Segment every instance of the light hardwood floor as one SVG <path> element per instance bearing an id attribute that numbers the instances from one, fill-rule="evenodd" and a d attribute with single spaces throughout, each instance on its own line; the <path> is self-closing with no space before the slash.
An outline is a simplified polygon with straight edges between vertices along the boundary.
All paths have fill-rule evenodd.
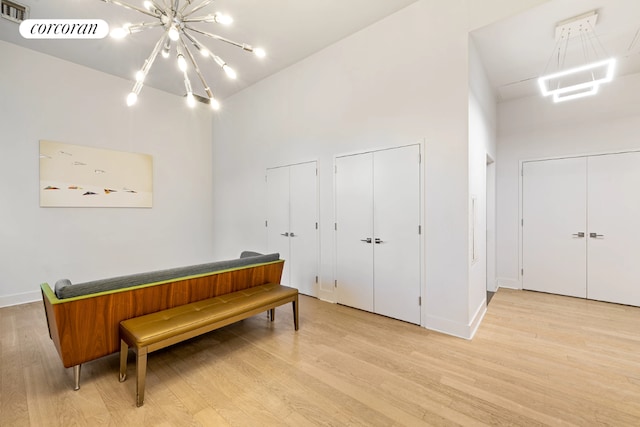
<path id="1" fill-rule="evenodd" d="M 640 308 L 520 291 L 502 289 L 493 297 L 483 322 L 472 342 L 451 337 L 398 321 L 306 297 L 300 300 L 300 331 L 293 332 L 290 306 L 278 308 L 273 325 L 263 314 L 192 340 L 149 355 L 145 405 L 136 409 L 132 359 L 127 382 L 118 383 L 118 354 L 83 365 L 80 391 L 72 391 L 72 370 L 64 370 L 48 334 L 41 302 L 0 309 L 0 426 L 68 426 L 72 425 L 163 426 L 364 425 L 368 426 L 415 425 L 590 425 L 640 426 Z"/>

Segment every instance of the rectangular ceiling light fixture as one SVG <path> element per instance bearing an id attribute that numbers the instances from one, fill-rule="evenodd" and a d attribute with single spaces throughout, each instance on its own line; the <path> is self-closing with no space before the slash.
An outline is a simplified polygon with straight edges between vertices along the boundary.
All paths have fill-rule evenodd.
<path id="1" fill-rule="evenodd" d="M 548 96 L 552 95 L 554 102 L 560 102 L 596 94 L 601 84 L 612 81 L 614 74 L 616 61 L 614 57 L 606 60 L 593 63 L 540 77 L 538 81 L 543 96 Z"/>
<path id="2" fill-rule="evenodd" d="M 598 14 L 595 10 L 587 13 L 568 19 L 557 24 L 555 34 L 556 44 L 551 57 L 558 57 L 557 72 L 546 74 L 538 79 L 538 83 L 543 96 L 552 96 L 554 102 L 561 102 L 593 95 L 597 93 L 601 84 L 612 81 L 614 75 L 616 62 L 615 58 L 591 62 L 574 68 L 564 69 L 569 45 L 572 40 L 578 39 L 582 48 L 584 59 L 597 57 L 604 58 L 608 56 L 602 47 L 594 29 Z M 598 52 L 593 40 L 597 40 L 603 52 Z"/>

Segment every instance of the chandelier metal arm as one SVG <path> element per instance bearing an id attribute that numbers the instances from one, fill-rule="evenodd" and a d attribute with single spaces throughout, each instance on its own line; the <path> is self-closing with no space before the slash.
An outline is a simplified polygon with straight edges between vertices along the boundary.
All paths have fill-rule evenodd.
<path id="1" fill-rule="evenodd" d="M 155 14 L 143 8 L 141 8 L 119 0 L 101 0 L 101 1 L 121 6 L 131 10 L 133 10 L 158 19 L 162 16 L 161 15 Z"/>
<path id="2" fill-rule="evenodd" d="M 154 61 L 159 51 L 161 46 L 164 42 L 168 35 L 166 31 L 160 39 L 159 39 L 154 48 L 149 56 L 146 60 L 142 68 L 136 76 L 136 81 L 130 93 L 127 98 L 127 103 L 129 106 L 133 105 L 136 101 L 139 94 L 144 84 L 144 80 Z"/>
<path id="3" fill-rule="evenodd" d="M 206 93 L 209 98 L 214 98 L 213 94 L 209 86 L 201 72 L 200 69 L 191 52 L 187 47 L 182 39 L 180 39 L 180 43 L 182 44 L 183 48 L 190 60 L 203 86 Z"/>
<path id="4" fill-rule="evenodd" d="M 190 34 L 186 32 L 182 31 L 184 32 L 182 33 L 194 46 L 203 56 L 207 56 L 210 52 L 207 48 Z"/>
<path id="5" fill-rule="evenodd" d="M 188 23 L 208 22 L 216 22 L 210 20 L 215 19 L 214 15 L 206 15 L 204 16 L 197 17 L 191 18 L 187 18 L 183 19 L 183 22 Z"/>
<path id="6" fill-rule="evenodd" d="M 209 37 L 241 48 L 246 51 L 253 52 L 253 49 L 251 45 L 236 42 L 218 35 L 200 30 L 185 24 L 184 29 L 188 29 L 188 30 L 196 32 Z"/>
<path id="7" fill-rule="evenodd" d="M 143 74 L 142 79 L 137 81 L 143 81 L 153 64 L 161 48 L 169 34 L 166 31 L 160 38 L 157 42 L 149 56 L 146 60 L 141 70 Z"/>
<path id="8" fill-rule="evenodd" d="M 183 48 L 184 44 L 180 38 L 176 47 L 178 60 L 178 65 L 182 72 L 183 72 L 185 88 L 188 98 L 192 93 L 192 89 L 190 81 L 188 76 L 187 69 L 186 61 L 184 58 L 184 52 Z"/>
<path id="9" fill-rule="evenodd" d="M 141 32 L 147 29 L 148 29 L 157 27 L 165 25 L 161 22 L 159 21 L 155 21 L 151 22 L 143 22 L 129 25 L 125 27 L 125 30 L 129 32 L 129 34 L 131 34 Z"/>
<path id="10" fill-rule="evenodd" d="M 184 16 L 188 16 L 201 9 L 209 5 L 214 0 L 204 0 L 204 1 L 196 6 L 191 10 L 188 12 L 183 14 Z M 187 0 L 184 5 L 180 12 L 181 13 L 183 13 L 187 6 L 191 4 L 191 0 Z"/>
<path id="11" fill-rule="evenodd" d="M 158 15 L 162 15 L 167 16 L 167 15 L 164 9 L 153 0 L 149 0 L 153 6 L 154 8 L 154 12 L 158 14 Z M 166 6 L 165 7 L 166 9 Z"/>
<path id="12" fill-rule="evenodd" d="M 182 6 L 179 11 L 180 14 L 183 14 L 184 10 L 191 4 L 192 0 L 185 0 L 185 2 Z"/>

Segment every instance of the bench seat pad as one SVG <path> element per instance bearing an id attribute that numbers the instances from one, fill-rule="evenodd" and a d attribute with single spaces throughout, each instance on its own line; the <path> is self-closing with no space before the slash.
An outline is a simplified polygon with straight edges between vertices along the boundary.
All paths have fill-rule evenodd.
<path id="1" fill-rule="evenodd" d="M 278 284 L 266 284 L 240 291 L 188 304 L 122 321 L 120 329 L 121 336 L 130 344 L 140 348 L 162 341 L 168 338 L 195 330 L 212 323 L 223 321 L 239 314 L 251 311 L 269 304 L 295 297 L 299 290 Z"/>

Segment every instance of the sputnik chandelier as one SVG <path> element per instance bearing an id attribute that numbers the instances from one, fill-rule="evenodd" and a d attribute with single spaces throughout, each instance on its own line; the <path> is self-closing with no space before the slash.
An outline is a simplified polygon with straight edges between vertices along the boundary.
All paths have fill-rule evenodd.
<path id="1" fill-rule="evenodd" d="M 248 44 L 236 42 L 215 34 L 196 28 L 192 24 L 207 23 L 226 25 L 232 24 L 232 17 L 218 12 L 202 16 L 194 16 L 196 12 L 209 5 L 213 0 L 144 0 L 144 8 L 133 5 L 117 0 L 101 0 L 107 3 L 112 3 L 136 11 L 153 18 L 153 21 L 129 24 L 113 29 L 109 34 L 114 38 L 120 38 L 152 28 L 161 27 L 164 31 L 141 68 L 136 74 L 136 82 L 127 97 L 127 105 L 131 106 L 136 103 L 139 94 L 144 84 L 145 79 L 159 53 L 165 58 L 169 58 L 174 50 L 178 67 L 183 74 L 187 102 L 190 107 L 194 107 L 196 103 L 188 73 L 190 63 L 202 84 L 212 110 L 220 109 L 220 103 L 214 96 L 201 71 L 188 45 L 192 46 L 202 57 L 212 59 L 232 80 L 237 77 L 236 72 L 221 58 L 212 52 L 196 38 L 196 33 L 240 48 L 261 58 L 265 56 L 265 51 L 260 48 L 255 48 Z"/>

